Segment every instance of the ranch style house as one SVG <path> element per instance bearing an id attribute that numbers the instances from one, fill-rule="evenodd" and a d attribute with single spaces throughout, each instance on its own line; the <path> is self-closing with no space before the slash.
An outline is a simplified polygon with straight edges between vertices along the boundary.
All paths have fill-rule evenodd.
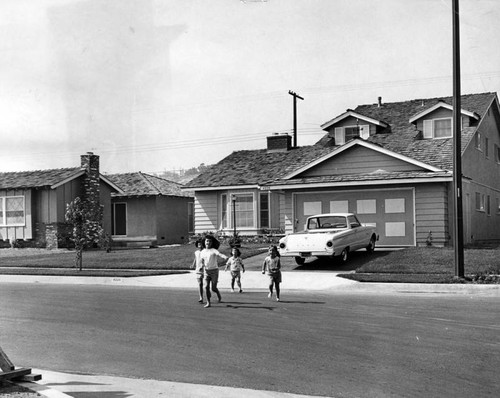
<path id="1" fill-rule="evenodd" d="M 452 96 L 385 103 L 379 98 L 377 102 L 349 109 L 321 125 L 326 134 L 314 145 L 297 147 L 289 134 L 275 134 L 267 137 L 267 148 L 259 150 L 244 150 L 234 152 L 191 181 L 182 188 L 194 191 L 194 233 L 203 233 L 208 231 L 231 235 L 235 227 L 239 235 L 254 235 L 273 232 L 288 233 L 302 230 L 307 217 L 314 214 L 333 212 L 352 212 L 357 214 L 362 222 L 375 225 L 380 238 L 378 246 L 402 247 L 432 244 L 438 246 L 452 245 L 453 228 L 453 179 Z M 497 93 L 461 95 L 461 136 L 464 239 L 465 244 L 500 241 L 500 108 Z"/>

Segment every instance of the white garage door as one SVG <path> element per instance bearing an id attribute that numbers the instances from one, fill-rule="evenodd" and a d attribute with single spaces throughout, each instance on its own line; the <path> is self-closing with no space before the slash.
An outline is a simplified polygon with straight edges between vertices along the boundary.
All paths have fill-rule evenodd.
<path id="1" fill-rule="evenodd" d="M 414 209 L 414 189 L 408 189 L 367 190 L 359 191 L 312 192 L 294 194 L 295 214 L 296 223 L 295 231 L 304 230 L 307 217 L 314 214 L 336 212 L 351 212 L 357 214 L 362 223 L 375 225 L 380 238 L 377 244 L 383 246 L 415 246 Z"/>

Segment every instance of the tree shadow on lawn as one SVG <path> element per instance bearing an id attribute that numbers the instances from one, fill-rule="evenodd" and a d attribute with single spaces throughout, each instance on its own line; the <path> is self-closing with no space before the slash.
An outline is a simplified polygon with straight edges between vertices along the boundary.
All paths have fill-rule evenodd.
<path id="1" fill-rule="evenodd" d="M 360 251 L 351 252 L 348 260 L 346 263 L 342 263 L 339 257 L 331 258 L 315 258 L 307 259 L 303 265 L 297 265 L 294 258 L 281 258 L 282 268 L 285 271 L 289 270 L 292 271 L 324 271 L 345 272 L 354 271 L 364 265 L 377 258 L 383 257 L 389 254 L 389 251 L 376 251 L 372 253 L 369 253 L 364 250 L 358 250 Z"/>

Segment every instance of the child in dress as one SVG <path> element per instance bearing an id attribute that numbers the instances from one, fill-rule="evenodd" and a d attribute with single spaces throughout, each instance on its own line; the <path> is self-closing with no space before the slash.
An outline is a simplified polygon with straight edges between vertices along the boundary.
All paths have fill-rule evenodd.
<path id="1" fill-rule="evenodd" d="M 268 297 L 271 298 L 273 294 L 273 286 L 276 290 L 276 300 L 280 302 L 280 284 L 282 279 L 281 276 L 281 266 L 279 254 L 277 246 L 271 246 L 269 250 L 269 254 L 264 260 L 262 268 L 263 275 L 267 270 L 267 274 L 269 277 L 269 292 Z"/>
<path id="2" fill-rule="evenodd" d="M 205 247 L 201 252 L 200 256 L 201 258 L 201 262 L 204 268 L 205 291 L 207 300 L 206 308 L 211 307 L 211 290 L 217 295 L 219 303 L 223 300 L 217 286 L 219 274 L 218 262 L 217 258 L 221 258 L 227 261 L 228 257 L 218 251 L 219 242 L 212 235 L 206 236 L 204 241 Z"/>
<path id="3" fill-rule="evenodd" d="M 241 251 L 237 248 L 232 248 L 232 257 L 228 259 L 226 264 L 225 271 L 229 268 L 231 273 L 231 291 L 234 292 L 235 279 L 239 288 L 239 293 L 242 293 L 241 276 L 241 271 L 245 273 L 244 265 L 241 258 Z"/>
<path id="4" fill-rule="evenodd" d="M 204 272 L 203 265 L 201 259 L 201 251 L 203 248 L 203 242 L 201 239 L 196 241 L 196 247 L 197 249 L 194 255 L 195 258 L 191 267 L 195 269 L 195 273 L 198 285 L 199 293 L 199 303 L 203 303 L 203 282 Z"/>

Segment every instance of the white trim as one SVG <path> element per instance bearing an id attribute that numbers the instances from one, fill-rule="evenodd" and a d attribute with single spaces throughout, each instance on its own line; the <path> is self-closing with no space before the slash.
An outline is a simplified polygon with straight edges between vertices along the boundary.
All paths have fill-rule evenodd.
<path id="1" fill-rule="evenodd" d="M 270 190 L 302 189 L 307 188 L 339 187 L 340 186 L 357 186 L 364 185 L 368 186 L 379 185 L 411 184 L 419 183 L 452 182 L 452 175 L 449 177 L 427 178 L 400 179 L 392 180 L 393 179 L 385 180 L 365 181 L 339 182 L 321 183 L 311 184 L 305 183 L 301 184 L 279 185 L 270 187 Z"/>
<path id="2" fill-rule="evenodd" d="M 81 170 L 63 180 L 58 182 L 50 187 L 51 189 L 55 189 L 81 176 L 86 174 L 86 170 Z M 114 189 L 120 194 L 123 194 L 124 192 L 122 189 L 112 182 L 102 174 L 99 174 L 99 179 L 101 180 L 110 186 Z"/>
<path id="3" fill-rule="evenodd" d="M 0 196 L 1 203 L 0 206 L 3 215 L 0 219 L 0 228 L 8 228 L 25 227 L 27 226 L 26 221 L 26 195 L 13 195 L 11 196 Z M 17 224 L 6 224 L 7 216 L 7 211 L 6 200 L 12 198 L 21 198 L 23 201 L 23 216 L 24 222 Z"/>
<path id="4" fill-rule="evenodd" d="M 67 183 L 85 174 L 86 172 L 85 170 L 81 170 L 63 180 L 58 182 L 50 187 L 52 189 L 54 189 Z"/>
<path id="5" fill-rule="evenodd" d="M 229 190 L 250 189 L 260 189 L 260 185 L 242 185 L 240 186 L 226 186 L 204 187 L 181 187 L 181 190 L 186 191 L 214 191 Z"/>
<path id="6" fill-rule="evenodd" d="M 117 190 L 119 194 L 124 194 L 125 192 L 118 186 L 112 182 L 107 178 L 104 175 L 100 174 L 99 173 L 99 178 L 106 183 L 116 190 Z"/>
<path id="7" fill-rule="evenodd" d="M 428 114 L 440 108 L 445 108 L 449 110 L 453 111 L 453 106 L 448 104 L 441 101 L 439 101 L 439 102 L 430 108 L 429 108 L 424 111 L 417 114 L 408 120 L 411 124 Z M 479 115 L 473 112 L 468 111 L 461 108 L 461 114 L 462 114 L 475 119 L 478 120 L 480 119 Z"/>
<path id="8" fill-rule="evenodd" d="M 431 171 L 443 171 L 442 169 L 435 167 L 408 157 L 403 155 L 398 154 L 383 148 L 377 145 L 367 142 L 361 139 L 355 139 L 350 141 L 346 144 L 342 146 L 306 165 L 285 176 L 284 179 L 290 179 L 307 170 L 350 148 L 355 145 L 360 145 L 365 147 L 395 158 Z"/>
<path id="9" fill-rule="evenodd" d="M 385 123 L 381 121 L 365 116 L 355 112 L 355 111 L 348 109 L 346 112 L 330 121 L 323 124 L 320 127 L 324 130 L 344 119 L 351 116 L 369 123 L 384 127 L 384 128 L 389 126 Z"/>

